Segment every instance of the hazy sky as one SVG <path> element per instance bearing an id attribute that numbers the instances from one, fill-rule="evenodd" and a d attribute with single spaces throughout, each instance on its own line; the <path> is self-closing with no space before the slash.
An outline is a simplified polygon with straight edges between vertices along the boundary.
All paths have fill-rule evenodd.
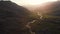
<path id="1" fill-rule="evenodd" d="M 45 2 L 57 1 L 58 0 L 10 0 L 20 5 L 34 5 L 41 4 Z"/>

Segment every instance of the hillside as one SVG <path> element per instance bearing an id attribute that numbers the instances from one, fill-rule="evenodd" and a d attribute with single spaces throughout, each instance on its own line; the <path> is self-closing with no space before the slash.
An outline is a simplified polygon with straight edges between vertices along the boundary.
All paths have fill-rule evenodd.
<path id="1" fill-rule="evenodd" d="M 27 27 L 26 28 L 26 24 L 32 19 L 30 17 L 32 14 L 30 11 L 23 7 L 18 5 L 17 4 L 10 1 L 0 1 L 0 34 L 29 34 L 27 33 L 31 34 L 30 33 Z"/>
<path id="2" fill-rule="evenodd" d="M 45 6 L 40 7 L 42 6 L 38 7 L 39 8 L 34 10 L 41 13 L 42 11 L 42 15 L 40 16 L 43 16 L 41 20 L 40 18 L 36 20 L 33 24 L 31 24 L 33 32 L 35 32 L 37 34 L 60 34 L 60 2 L 58 0 L 57 2 L 47 3 L 43 5 Z"/>

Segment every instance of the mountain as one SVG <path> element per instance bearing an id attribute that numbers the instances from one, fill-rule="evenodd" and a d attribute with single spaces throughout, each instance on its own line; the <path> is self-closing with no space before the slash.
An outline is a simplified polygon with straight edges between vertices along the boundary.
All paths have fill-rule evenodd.
<path id="1" fill-rule="evenodd" d="M 57 1 L 53 2 L 48 2 L 38 5 L 29 5 L 25 6 L 26 8 L 32 12 L 34 12 L 38 13 L 38 12 L 42 14 L 47 14 L 51 15 L 60 16 L 57 14 L 60 14 L 60 6 L 59 8 L 60 4 L 60 1 Z"/>
<path id="2" fill-rule="evenodd" d="M 29 21 L 30 13 L 31 15 L 30 11 L 23 7 L 18 5 L 17 4 L 10 1 L 0 1 L 0 34 L 27 34 L 29 33 L 28 28 L 25 26 L 28 22 Z M 27 33 L 27 32 L 28 32 L 28 33 Z"/>
<path id="3" fill-rule="evenodd" d="M 59 8 L 60 4 L 60 1 L 55 1 L 57 2 L 51 2 L 43 3 L 43 4 L 38 6 L 35 10 L 36 11 L 37 11 L 43 14 L 46 14 L 49 15 L 47 14 L 55 16 L 60 16 L 60 6 Z"/>
<path id="4" fill-rule="evenodd" d="M 37 8 L 33 10 L 37 12 L 36 13 L 38 12 L 43 15 L 40 16 L 43 16 L 41 20 L 40 18 L 35 21 L 35 22 L 31 24 L 32 27 L 31 28 L 34 33 L 35 31 L 35 34 L 60 34 L 60 1 L 55 1 L 57 2 L 51 2 L 45 3 L 41 5 L 40 5 L 37 7 L 35 7 Z"/>

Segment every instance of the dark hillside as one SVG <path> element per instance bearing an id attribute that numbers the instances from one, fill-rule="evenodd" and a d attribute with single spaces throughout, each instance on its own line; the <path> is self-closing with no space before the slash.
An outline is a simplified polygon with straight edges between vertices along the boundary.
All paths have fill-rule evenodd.
<path id="1" fill-rule="evenodd" d="M 0 34 L 27 34 L 30 32 L 28 31 L 25 25 L 28 23 L 28 19 L 30 14 L 30 11 L 29 11 L 25 8 L 14 3 L 10 1 L 0 1 Z M 27 32 L 28 32 L 28 33 L 27 33 Z"/>

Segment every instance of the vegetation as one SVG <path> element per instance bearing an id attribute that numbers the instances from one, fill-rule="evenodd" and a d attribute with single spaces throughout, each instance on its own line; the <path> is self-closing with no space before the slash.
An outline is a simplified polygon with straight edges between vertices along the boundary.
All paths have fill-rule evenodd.
<path id="1" fill-rule="evenodd" d="M 31 28 L 34 33 L 35 31 L 35 34 L 60 34 L 60 9 L 59 5 L 60 7 L 60 2 L 54 2 L 53 6 L 52 4 L 53 8 L 50 8 L 50 9 L 52 13 L 50 13 L 46 15 L 42 15 L 43 17 L 42 16 L 43 19 L 38 18 L 40 17 L 41 16 L 37 17 L 38 19 L 37 18 L 35 22 L 31 24 Z"/>
<path id="2" fill-rule="evenodd" d="M 16 4 L 9 1 L 10 2 L 0 2 L 0 34 L 33 34 L 30 32 L 35 32 L 35 34 L 60 34 L 60 16 L 55 16 L 55 14 L 54 15 L 54 17 L 52 13 L 51 15 L 39 15 L 35 13 L 31 12 L 25 8 L 21 6 L 19 6 Z M 58 14 L 60 12 L 56 10 L 57 12 L 57 13 L 53 11 L 53 13 L 55 13 Z M 42 20 L 40 17 L 42 16 Z M 29 27 L 26 26 L 27 24 L 28 26 Z M 54 8 L 53 7 L 53 9 L 54 9 Z M 32 22 L 34 23 L 31 23 Z"/>

